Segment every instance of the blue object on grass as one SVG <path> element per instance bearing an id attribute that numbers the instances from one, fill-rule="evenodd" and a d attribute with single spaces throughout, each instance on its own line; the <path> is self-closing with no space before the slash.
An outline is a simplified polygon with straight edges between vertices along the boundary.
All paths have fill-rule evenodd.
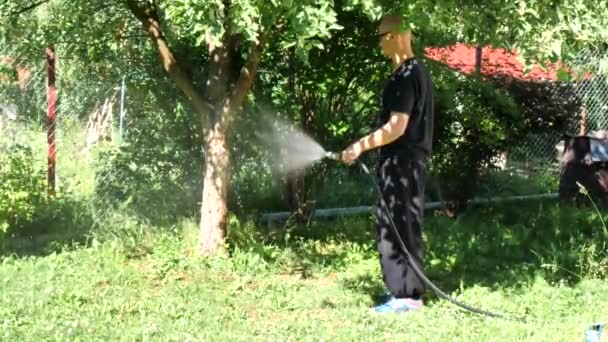
<path id="1" fill-rule="evenodd" d="M 416 300 L 411 298 L 399 298 L 391 297 L 387 302 L 374 308 L 374 311 L 378 313 L 387 313 L 391 312 L 398 313 L 412 311 L 416 311 L 422 309 L 423 303 L 421 299 Z"/>
<path id="2" fill-rule="evenodd" d="M 605 328 L 605 324 L 603 323 L 596 323 L 587 328 L 585 332 L 585 338 L 584 342 L 600 342 L 601 336 Z"/>

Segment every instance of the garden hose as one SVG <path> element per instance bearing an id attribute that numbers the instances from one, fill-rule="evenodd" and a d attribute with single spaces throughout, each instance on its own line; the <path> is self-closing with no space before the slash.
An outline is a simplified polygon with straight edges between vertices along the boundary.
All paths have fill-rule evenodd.
<path id="1" fill-rule="evenodd" d="M 440 297 L 464 309 L 474 313 L 485 315 L 491 317 L 509 319 L 524 322 L 526 322 L 525 318 L 496 313 L 470 306 L 453 298 L 444 292 L 429 279 L 425 275 L 419 266 L 415 261 L 413 257 L 403 241 L 397 229 L 391 214 L 387 207 L 378 184 L 366 165 L 362 161 L 358 159 L 357 162 L 363 171 L 365 173 L 370 177 L 379 196 L 381 205 L 387 215 L 393 233 L 397 238 L 397 240 L 401 248 L 405 253 L 414 271 L 424 282 L 428 286 Z M 324 156 L 327 158 L 339 161 L 341 161 L 340 154 L 333 152 L 329 152 Z"/>

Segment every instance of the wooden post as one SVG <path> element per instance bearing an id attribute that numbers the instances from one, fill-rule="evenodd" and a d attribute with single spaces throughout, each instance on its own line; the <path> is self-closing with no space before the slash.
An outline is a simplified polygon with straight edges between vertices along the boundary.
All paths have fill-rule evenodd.
<path id="1" fill-rule="evenodd" d="M 477 44 L 476 49 L 475 69 L 476 74 L 481 72 L 482 60 L 482 46 L 481 44 Z"/>
<path id="2" fill-rule="evenodd" d="M 47 143 L 48 147 L 47 158 L 48 194 L 51 196 L 55 196 L 55 182 L 56 160 L 56 149 L 55 138 L 57 99 L 55 64 L 56 60 L 55 50 L 53 46 L 49 46 L 46 51 L 47 67 L 47 138 Z"/>
<path id="3" fill-rule="evenodd" d="M 583 104 L 581 111 L 580 130 L 579 135 L 585 135 L 586 133 L 586 106 L 587 105 Z"/>

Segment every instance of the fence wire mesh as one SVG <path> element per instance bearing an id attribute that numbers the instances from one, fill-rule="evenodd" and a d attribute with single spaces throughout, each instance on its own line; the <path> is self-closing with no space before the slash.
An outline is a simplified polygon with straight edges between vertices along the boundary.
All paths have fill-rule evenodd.
<path id="1" fill-rule="evenodd" d="M 113 142 L 118 138 L 118 122 L 120 103 L 120 80 L 109 79 L 101 81 L 84 77 L 74 77 L 79 71 L 77 65 L 71 64 L 69 58 L 62 58 L 63 49 L 58 51 L 54 72 L 57 81 L 58 97 L 56 105 L 56 120 L 53 128 L 56 153 L 56 183 L 58 187 L 68 186 L 72 183 L 88 183 L 86 191 L 92 191 L 94 183 L 92 169 L 83 165 L 93 161 L 94 155 L 92 147 L 101 140 Z M 20 57 L 20 46 L 0 43 L 0 152 L 4 153 L 19 146 L 31 148 L 35 163 L 42 168 L 47 166 L 48 136 L 50 129 L 47 120 L 48 67 L 44 50 L 39 56 L 27 58 Z"/>
<path id="2" fill-rule="evenodd" d="M 558 171 L 557 166 L 563 135 L 580 135 L 608 136 L 605 131 L 608 131 L 608 49 L 584 49 L 578 53 L 576 58 L 566 66 L 570 71 L 572 79 L 561 86 L 548 88 L 555 93 L 550 97 L 577 103 L 578 111 L 571 113 L 565 113 L 571 118 L 562 130 L 547 130 L 543 132 L 529 134 L 523 142 L 509 151 L 509 161 L 511 165 L 527 170 L 545 169 L 549 171 Z"/>
<path id="3" fill-rule="evenodd" d="M 581 99 L 583 107 L 582 114 L 585 118 L 584 133 L 592 133 L 608 129 L 608 51 L 604 50 L 598 50 L 593 52 L 585 51 L 577 60 L 577 66 L 581 72 L 581 80 L 576 83 L 575 92 Z"/>
<path id="4" fill-rule="evenodd" d="M 86 163 L 93 163 L 95 156 L 93 146 L 104 140 L 115 146 L 119 143 L 121 107 L 128 107 L 122 93 L 124 85 L 120 74 L 104 78 L 80 76 L 79 64 L 71 62 L 65 48 L 58 50 L 56 74 L 59 97 L 56 126 L 57 166 L 56 173 L 58 187 L 74 181 L 87 183 L 86 190 L 92 193 L 98 176 L 92 167 L 81 167 Z M 566 114 L 570 119 L 564 129 L 548 129 L 529 134 L 521 144 L 506 152 L 506 164 L 513 177 L 509 179 L 503 177 L 496 181 L 502 183 L 495 187 L 505 187 L 517 177 L 531 178 L 540 172 L 555 180 L 558 169 L 559 143 L 563 134 L 592 133 L 608 129 L 608 50 L 584 50 L 567 66 L 579 76 L 556 87 L 547 87 L 548 91 L 555 92 L 553 97 L 580 103 L 578 110 Z M 0 42 L 0 151 L 11 145 L 26 145 L 32 147 L 41 165 L 46 165 L 47 139 L 46 124 L 47 96 L 47 66 L 43 50 L 38 57 L 25 59 L 20 56 L 19 49 Z M 146 107 L 146 103 L 133 97 L 130 101 L 132 108 Z M 107 174 L 108 181 L 112 181 L 116 174 Z M 530 189 L 527 194 L 539 193 L 538 189 Z"/>

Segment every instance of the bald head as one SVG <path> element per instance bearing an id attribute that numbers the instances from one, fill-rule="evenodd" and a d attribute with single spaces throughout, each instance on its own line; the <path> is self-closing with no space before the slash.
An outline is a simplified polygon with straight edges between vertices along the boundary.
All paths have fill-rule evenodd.
<path id="1" fill-rule="evenodd" d="M 392 14 L 383 17 L 380 23 L 379 28 L 379 33 L 381 34 L 387 32 L 395 33 L 399 33 L 403 31 L 404 23 L 403 19 L 400 15 Z"/>
<path id="2" fill-rule="evenodd" d="M 412 34 L 410 29 L 406 26 L 403 18 L 400 15 L 392 14 L 383 17 L 378 28 L 378 34 L 380 38 L 380 44 L 383 54 L 394 59 L 395 61 L 395 55 L 401 56 L 413 56 L 411 45 L 411 40 Z"/>

